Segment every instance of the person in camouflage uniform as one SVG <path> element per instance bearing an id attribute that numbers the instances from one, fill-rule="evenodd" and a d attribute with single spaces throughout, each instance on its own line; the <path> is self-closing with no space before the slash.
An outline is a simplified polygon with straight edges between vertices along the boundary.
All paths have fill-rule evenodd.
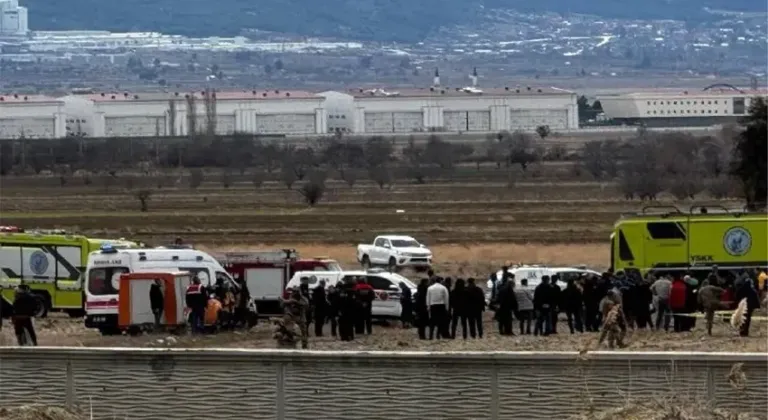
<path id="1" fill-rule="evenodd" d="M 275 332 L 273 333 L 273 337 L 277 342 L 278 348 L 289 349 L 296 349 L 297 337 L 300 333 L 297 326 L 290 317 L 284 317 L 275 321 Z"/>
<path id="2" fill-rule="evenodd" d="M 614 292 L 609 292 L 608 299 L 604 299 L 603 307 L 604 311 L 602 330 L 598 342 L 600 346 L 607 337 L 609 347 L 614 348 L 617 344 L 620 348 L 625 346 L 623 341 L 626 331 L 626 322 L 622 306 Z"/>
<path id="3" fill-rule="evenodd" d="M 706 326 L 708 335 L 712 335 L 713 322 L 715 315 L 715 311 L 728 309 L 728 303 L 720 301 L 725 291 L 723 288 L 713 285 L 708 285 L 700 288 L 698 295 L 698 302 L 701 308 L 705 312 Z"/>
<path id="4" fill-rule="evenodd" d="M 284 303 L 284 313 L 283 322 L 287 322 L 298 326 L 303 350 L 308 348 L 308 334 L 307 311 L 309 307 L 309 301 L 303 296 L 299 290 L 295 289 L 291 291 L 291 297 Z"/>

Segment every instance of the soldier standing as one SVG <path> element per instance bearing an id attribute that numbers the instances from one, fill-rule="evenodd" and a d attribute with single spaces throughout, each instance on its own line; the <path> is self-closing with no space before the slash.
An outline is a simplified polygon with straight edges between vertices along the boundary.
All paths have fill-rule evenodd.
<path id="1" fill-rule="evenodd" d="M 625 346 L 623 342 L 624 336 L 626 332 L 626 323 L 623 310 L 618 298 L 612 290 L 604 299 L 602 305 L 604 313 L 603 316 L 603 324 L 600 336 L 598 342 L 598 346 L 607 338 L 609 347 L 612 348 L 617 344 L 620 348 Z"/>
<path id="2" fill-rule="evenodd" d="M 302 349 L 308 349 L 308 335 L 307 312 L 309 305 L 307 300 L 300 291 L 293 289 L 289 300 L 285 302 L 284 306 L 285 316 L 289 322 L 295 323 L 299 328 L 302 346 Z"/>
<path id="3" fill-rule="evenodd" d="M 698 294 L 698 301 L 700 306 L 705 313 L 706 326 L 708 335 L 712 335 L 713 322 L 715 313 L 715 311 L 720 310 L 728 309 L 728 303 L 722 302 L 721 298 L 724 293 L 724 289 L 714 285 L 709 285 L 701 288 Z"/>

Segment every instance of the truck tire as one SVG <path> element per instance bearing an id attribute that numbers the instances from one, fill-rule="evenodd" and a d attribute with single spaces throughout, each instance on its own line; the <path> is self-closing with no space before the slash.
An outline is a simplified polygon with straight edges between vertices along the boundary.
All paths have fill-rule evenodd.
<path id="1" fill-rule="evenodd" d="M 98 329 L 102 336 L 108 336 L 119 335 L 122 333 L 118 328 L 112 327 L 99 327 Z"/>
<path id="2" fill-rule="evenodd" d="M 395 258 L 391 256 L 388 262 L 388 271 L 392 273 L 396 272 L 397 270 L 397 262 Z"/>
<path id="3" fill-rule="evenodd" d="M 371 263 L 369 258 L 368 255 L 363 255 L 361 262 L 361 264 L 364 269 L 368 269 L 371 268 Z"/>
<path id="4" fill-rule="evenodd" d="M 37 303 L 37 307 L 34 316 L 37 318 L 46 318 L 50 308 L 50 299 L 47 295 L 39 293 L 34 293 Z"/>
<path id="5" fill-rule="evenodd" d="M 81 318 L 85 315 L 85 311 L 81 309 L 71 309 L 65 311 L 70 318 Z"/>

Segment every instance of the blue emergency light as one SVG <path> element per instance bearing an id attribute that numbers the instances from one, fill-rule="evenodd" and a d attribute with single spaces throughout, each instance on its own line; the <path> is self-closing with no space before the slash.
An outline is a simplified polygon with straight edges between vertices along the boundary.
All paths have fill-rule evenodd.
<path id="1" fill-rule="evenodd" d="M 117 253 L 117 249 L 110 243 L 106 242 L 108 243 L 103 243 L 100 247 L 101 252 L 102 254 L 106 254 Z"/>

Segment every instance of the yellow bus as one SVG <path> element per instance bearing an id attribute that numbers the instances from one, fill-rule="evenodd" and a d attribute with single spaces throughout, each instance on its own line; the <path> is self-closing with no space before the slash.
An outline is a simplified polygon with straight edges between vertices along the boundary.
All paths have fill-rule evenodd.
<path id="1" fill-rule="evenodd" d="M 765 268 L 768 264 L 768 214 L 764 212 L 748 212 L 741 210 L 731 210 L 721 207 L 705 207 L 695 206 L 684 212 L 673 206 L 647 206 L 641 213 L 624 216 L 615 224 L 611 239 L 611 268 L 615 271 L 639 270 L 643 275 L 650 271 L 661 272 L 689 271 L 695 275 L 708 272 L 715 266 L 724 271 Z"/>
<path id="2" fill-rule="evenodd" d="M 41 304 L 37 315 L 44 318 L 50 310 L 64 311 L 73 316 L 83 316 L 83 287 L 82 273 L 85 269 L 89 253 L 100 249 L 102 244 L 109 243 L 118 248 L 138 248 L 138 243 L 122 240 L 94 239 L 79 235 L 71 235 L 58 231 L 41 231 L 25 232 L 17 228 L 7 229 L 0 233 L 0 288 L 3 298 L 12 303 L 16 286 L 23 282 L 29 286 L 33 293 L 37 295 Z"/>

